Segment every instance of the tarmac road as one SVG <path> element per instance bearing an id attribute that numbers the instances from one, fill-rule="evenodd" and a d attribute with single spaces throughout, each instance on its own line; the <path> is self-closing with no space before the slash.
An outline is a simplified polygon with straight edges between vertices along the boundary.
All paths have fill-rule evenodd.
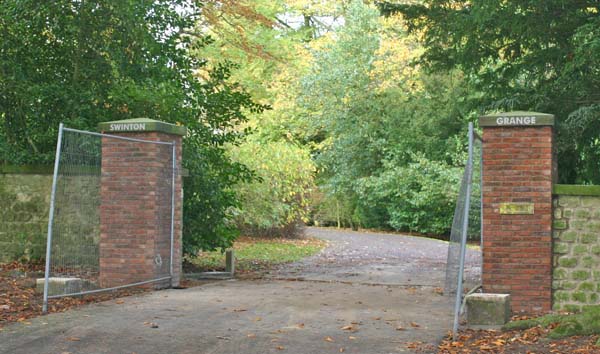
<path id="1" fill-rule="evenodd" d="M 452 303 L 448 297 L 441 296 L 437 290 L 444 273 L 443 265 L 447 248 L 443 242 L 404 236 L 309 228 L 306 233 L 330 240 L 330 246 L 320 254 L 298 263 L 282 267 L 263 280 L 223 281 L 181 290 L 165 290 L 82 307 L 78 309 L 36 318 L 28 322 L 9 325 L 0 332 L 0 353 L 139 353 L 236 353 L 251 354 L 274 353 L 363 353 L 367 354 L 402 353 L 435 353 L 437 344 L 451 326 Z M 471 261 L 477 261 L 477 253 L 473 252 Z"/>

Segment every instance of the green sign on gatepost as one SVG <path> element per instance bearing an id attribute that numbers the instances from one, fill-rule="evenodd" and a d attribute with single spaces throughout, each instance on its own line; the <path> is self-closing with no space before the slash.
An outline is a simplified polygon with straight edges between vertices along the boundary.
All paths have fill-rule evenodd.
<path id="1" fill-rule="evenodd" d="M 184 136 L 187 130 L 185 126 L 178 125 L 164 122 L 147 118 L 135 118 L 132 119 L 113 121 L 99 123 L 98 126 L 99 131 L 109 134 L 123 132 L 159 132 L 176 135 Z"/>
<path id="2" fill-rule="evenodd" d="M 510 112 L 497 113 L 479 117 L 479 123 L 480 127 L 492 127 L 515 126 L 554 126 L 554 115 L 545 113 L 522 111 L 514 111 Z"/>

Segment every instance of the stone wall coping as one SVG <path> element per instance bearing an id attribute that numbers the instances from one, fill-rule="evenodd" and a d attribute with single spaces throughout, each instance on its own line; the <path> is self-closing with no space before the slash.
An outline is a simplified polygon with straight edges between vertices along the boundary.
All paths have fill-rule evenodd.
<path id="1" fill-rule="evenodd" d="M 6 164 L 8 165 L 0 165 L 0 174 L 30 174 L 49 175 L 53 175 L 53 165 L 12 165 Z"/>
<path id="2" fill-rule="evenodd" d="M 104 133 L 112 134 L 122 132 L 159 132 L 176 135 L 184 136 L 187 131 L 186 127 L 161 121 L 145 118 L 136 118 L 132 119 L 120 120 L 116 121 L 102 122 L 98 124 L 98 130 Z"/>
<path id="3" fill-rule="evenodd" d="M 578 185 L 558 184 L 553 185 L 553 195 L 563 195 L 584 196 L 600 196 L 600 185 Z"/>

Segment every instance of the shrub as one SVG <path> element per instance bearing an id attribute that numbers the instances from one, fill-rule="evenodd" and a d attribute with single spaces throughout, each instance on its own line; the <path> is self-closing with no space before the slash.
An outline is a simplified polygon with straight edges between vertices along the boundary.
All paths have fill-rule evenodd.
<path id="1" fill-rule="evenodd" d="M 299 147 L 286 141 L 279 141 L 261 142 L 251 137 L 239 146 L 231 147 L 230 152 L 233 160 L 244 164 L 254 171 L 258 178 L 252 181 L 238 184 L 234 189 L 241 201 L 240 207 L 234 210 L 236 220 L 242 231 L 254 234 L 273 236 L 293 236 L 301 223 L 307 221 L 309 211 L 308 206 L 308 197 L 314 187 L 314 176 L 315 168 L 307 149 Z"/>
<path id="2" fill-rule="evenodd" d="M 385 208 L 389 216 L 389 226 L 397 230 L 414 231 L 425 233 L 444 234 L 448 232 L 452 224 L 454 210 L 461 178 L 462 168 L 451 166 L 444 162 L 430 160 L 417 154 L 412 162 L 404 166 L 388 166 L 383 173 L 360 180 L 358 184 L 359 193 L 364 204 L 373 208 Z"/>

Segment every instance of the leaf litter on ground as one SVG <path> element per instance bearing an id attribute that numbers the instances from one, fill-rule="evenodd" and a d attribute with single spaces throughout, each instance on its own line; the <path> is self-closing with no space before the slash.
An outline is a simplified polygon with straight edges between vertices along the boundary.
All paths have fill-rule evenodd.
<path id="1" fill-rule="evenodd" d="M 28 319 L 42 315 L 42 295 L 36 292 L 36 279 L 43 277 L 44 267 L 44 263 L 30 263 L 12 262 L 8 263 L 0 264 L 0 330 L 7 324 L 13 322 L 19 322 L 25 324 L 29 324 Z M 137 288 L 129 288 L 116 291 L 80 296 L 82 297 L 68 297 L 49 300 L 48 307 L 48 313 L 63 312 L 72 308 L 86 304 L 111 300 L 126 296 L 147 292 L 149 290 Z M 123 303 L 123 300 L 117 300 L 117 303 Z"/>

